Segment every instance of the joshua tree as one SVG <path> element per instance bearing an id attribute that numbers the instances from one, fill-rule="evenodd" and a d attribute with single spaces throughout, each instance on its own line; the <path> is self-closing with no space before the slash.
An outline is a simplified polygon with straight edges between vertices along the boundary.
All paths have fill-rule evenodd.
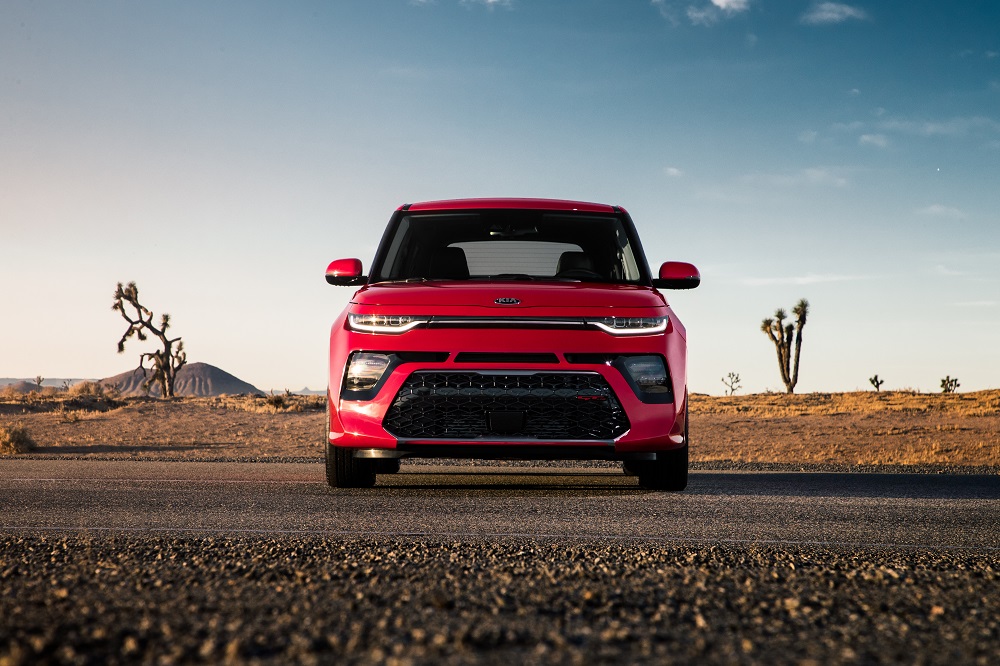
<path id="1" fill-rule="evenodd" d="M 41 376 L 39 375 L 35 377 L 35 384 L 40 388 L 41 388 L 44 380 L 45 379 Z"/>
<path id="2" fill-rule="evenodd" d="M 884 380 L 880 379 L 876 373 L 873 377 L 869 378 L 869 382 L 874 386 L 876 392 L 880 392 L 880 387 L 884 384 Z"/>
<path id="3" fill-rule="evenodd" d="M 954 393 L 960 385 L 957 378 L 950 378 L 950 376 L 946 376 L 945 378 L 941 380 L 941 385 L 942 393 Z"/>
<path id="4" fill-rule="evenodd" d="M 775 346 L 782 380 L 786 387 L 787 393 L 793 393 L 798 380 L 798 376 L 802 337 L 802 330 L 806 323 L 809 305 L 806 299 L 802 299 L 791 309 L 795 319 L 786 324 L 787 312 L 782 308 L 777 309 L 773 318 L 763 319 L 761 329 L 769 338 Z"/>
<path id="5" fill-rule="evenodd" d="M 727 387 L 726 395 L 732 396 L 741 388 L 740 385 L 741 380 L 739 374 L 731 372 L 726 377 L 721 379 L 722 383 Z"/>
<path id="6" fill-rule="evenodd" d="M 130 325 L 118 343 L 118 353 L 124 353 L 126 341 L 134 335 L 141 341 L 146 341 L 147 332 L 158 338 L 163 347 L 161 351 L 141 353 L 139 367 L 146 378 L 143 384 L 143 390 L 147 391 L 153 382 L 160 386 L 162 396 L 169 398 L 174 396 L 174 382 L 177 371 L 186 364 L 186 354 L 180 337 L 171 339 L 167 337 L 166 332 L 170 324 L 170 315 L 165 313 L 161 315 L 159 327 L 152 325 L 154 313 L 139 303 L 138 289 L 135 282 L 130 282 L 125 287 L 119 282 L 115 291 L 112 309 L 119 312 Z M 126 310 L 126 304 L 136 311 L 134 319 Z M 148 369 L 144 365 L 147 359 L 151 362 L 152 367 Z"/>

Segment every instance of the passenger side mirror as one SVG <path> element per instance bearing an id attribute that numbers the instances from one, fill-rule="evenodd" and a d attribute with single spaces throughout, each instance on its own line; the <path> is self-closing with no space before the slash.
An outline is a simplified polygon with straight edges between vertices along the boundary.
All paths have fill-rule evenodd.
<path id="1" fill-rule="evenodd" d="M 700 273 L 694 265 L 684 262 L 664 262 L 659 269 L 659 277 L 652 281 L 654 287 L 668 289 L 692 289 L 699 286 L 701 280 Z"/>
<path id="2" fill-rule="evenodd" d="M 330 285 L 347 286 L 353 286 L 365 284 L 368 278 L 362 274 L 363 268 L 362 263 L 359 259 L 353 258 L 335 260 L 329 264 L 326 270 L 326 280 Z"/>

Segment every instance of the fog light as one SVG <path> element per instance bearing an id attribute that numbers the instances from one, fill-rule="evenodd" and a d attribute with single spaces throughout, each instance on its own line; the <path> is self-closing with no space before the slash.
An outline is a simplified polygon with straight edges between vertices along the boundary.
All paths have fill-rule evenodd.
<path id="1" fill-rule="evenodd" d="M 351 355 L 345 380 L 345 389 L 352 391 L 361 391 L 370 389 L 377 385 L 390 364 L 390 357 L 385 354 L 358 352 Z"/>
<path id="2" fill-rule="evenodd" d="M 623 358 L 623 364 L 629 375 L 643 393 L 667 393 L 671 392 L 665 365 L 662 357 L 653 355 L 647 356 L 632 356 Z"/>

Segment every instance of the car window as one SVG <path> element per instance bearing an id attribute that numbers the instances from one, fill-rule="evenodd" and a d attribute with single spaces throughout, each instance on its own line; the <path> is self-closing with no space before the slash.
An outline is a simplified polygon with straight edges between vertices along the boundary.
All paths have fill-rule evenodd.
<path id="1" fill-rule="evenodd" d="M 577 213 L 522 210 L 486 210 L 473 212 L 421 213 L 402 216 L 383 239 L 372 272 L 372 281 L 485 279 L 499 276 L 510 277 L 541 278 L 623 283 L 634 283 L 642 281 L 641 258 L 621 220 L 613 216 Z"/>

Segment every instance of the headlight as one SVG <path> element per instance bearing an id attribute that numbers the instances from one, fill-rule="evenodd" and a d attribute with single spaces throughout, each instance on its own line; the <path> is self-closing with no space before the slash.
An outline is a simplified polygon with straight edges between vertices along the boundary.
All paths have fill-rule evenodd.
<path id="1" fill-rule="evenodd" d="M 353 330 L 365 332 L 395 334 L 403 333 L 429 321 L 429 317 L 421 317 L 400 315 L 352 314 L 348 314 L 348 326 Z"/>
<path id="2" fill-rule="evenodd" d="M 622 362 L 627 373 L 643 393 L 669 393 L 671 389 L 665 365 L 662 357 L 653 355 L 645 356 L 631 356 L 622 358 Z"/>
<path id="3" fill-rule="evenodd" d="M 364 352 L 355 352 L 350 358 L 345 379 L 345 389 L 352 391 L 363 391 L 375 387 L 389 366 L 391 360 L 389 355 Z"/>
<path id="4" fill-rule="evenodd" d="M 668 318 L 664 317 L 641 318 L 633 317 L 607 317 L 598 319 L 588 320 L 589 323 L 609 333 L 617 335 L 656 334 L 666 330 Z"/>

